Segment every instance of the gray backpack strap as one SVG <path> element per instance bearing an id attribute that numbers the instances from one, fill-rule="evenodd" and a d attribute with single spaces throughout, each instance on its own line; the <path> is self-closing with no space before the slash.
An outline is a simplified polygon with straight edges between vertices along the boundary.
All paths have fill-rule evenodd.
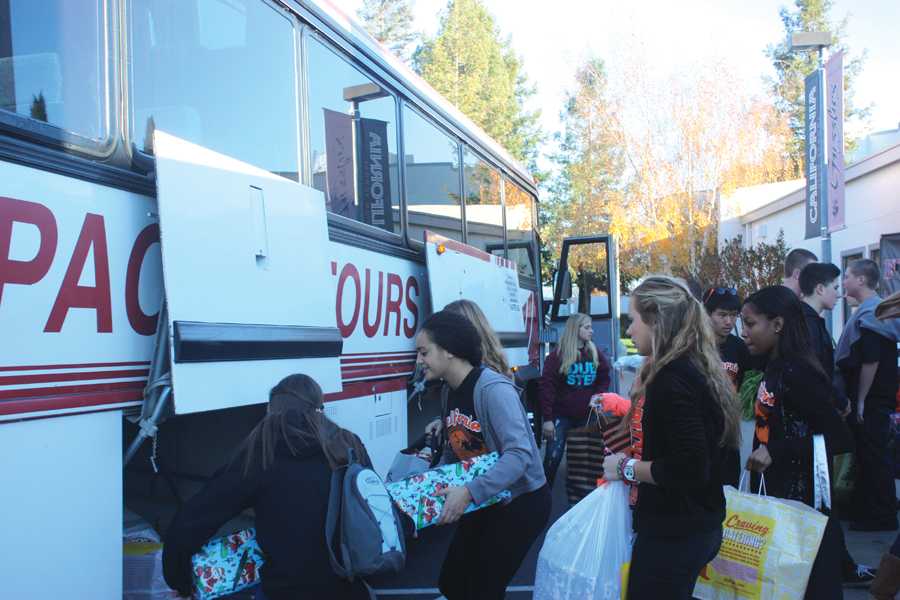
<path id="1" fill-rule="evenodd" d="M 346 467 L 342 467 L 332 472 L 330 493 L 326 519 L 326 525 L 325 532 L 329 558 L 334 572 L 341 577 L 348 578 L 348 572 L 338 560 L 334 552 L 334 541 L 337 533 L 338 521 L 340 517 L 342 504 L 342 491 L 344 475 L 346 472 Z"/>

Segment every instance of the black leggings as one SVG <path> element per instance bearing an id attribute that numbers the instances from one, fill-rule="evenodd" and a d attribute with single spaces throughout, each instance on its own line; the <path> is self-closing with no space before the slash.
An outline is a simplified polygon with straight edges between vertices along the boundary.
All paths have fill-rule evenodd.
<path id="1" fill-rule="evenodd" d="M 666 537 L 643 533 L 637 534 L 633 548 L 628 583 L 627 600 L 690 600 L 697 579 L 703 567 L 716 556 L 721 545 L 723 531 L 721 525 L 715 530 L 690 534 L 686 536 L 674 537 Z"/>
<path id="2" fill-rule="evenodd" d="M 450 600 L 502 600 L 506 594 L 506 589 L 534 542 L 548 522 L 551 508 L 551 497 L 548 486 L 544 485 L 540 489 L 521 495 L 508 504 L 489 507 L 462 517 L 443 564 L 439 580 L 440 592 Z"/>

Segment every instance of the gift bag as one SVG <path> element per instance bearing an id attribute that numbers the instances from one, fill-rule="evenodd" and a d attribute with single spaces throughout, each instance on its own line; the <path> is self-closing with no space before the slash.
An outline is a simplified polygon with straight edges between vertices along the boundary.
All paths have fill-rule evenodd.
<path id="1" fill-rule="evenodd" d="M 764 483 L 759 494 L 739 491 L 729 485 L 724 488 L 727 506 L 722 545 L 716 558 L 701 570 L 693 595 L 701 600 L 764 599 L 804 599 L 809 575 L 825 530 L 828 517 L 800 502 L 765 496 Z"/>
<path id="2" fill-rule="evenodd" d="M 597 480 L 603 476 L 604 443 L 602 430 L 598 419 L 595 418 L 597 410 L 592 410 L 587 423 L 584 427 L 574 428 L 569 431 L 566 442 L 566 488 L 569 504 L 574 505 L 591 493 L 597 486 Z"/>
<path id="3" fill-rule="evenodd" d="M 194 578 L 194 599 L 199 600 L 210 600 L 235 593 L 253 586 L 259 583 L 259 569 L 264 562 L 264 557 L 255 537 L 255 529 L 243 530 L 209 541 L 192 558 L 192 566 Z"/>
<path id="4" fill-rule="evenodd" d="M 577 598 L 581 600 L 618 600 L 623 597 L 626 579 L 623 575 L 630 560 L 632 541 L 632 528 L 628 486 L 621 482 L 609 482 L 595 489 L 555 522 L 548 531 L 538 557 L 533 596 L 534 600 L 560 600 Z"/>
<path id="5" fill-rule="evenodd" d="M 493 452 L 455 463 L 444 465 L 396 482 L 387 483 L 386 487 L 392 499 L 399 509 L 411 518 L 417 531 L 436 523 L 438 519 L 445 500 L 444 496 L 437 496 L 434 492 L 453 486 L 462 486 L 488 471 L 499 459 L 498 453 Z M 478 506 L 471 502 L 464 513 L 472 512 L 510 498 L 511 494 L 507 491 L 503 491 Z"/>

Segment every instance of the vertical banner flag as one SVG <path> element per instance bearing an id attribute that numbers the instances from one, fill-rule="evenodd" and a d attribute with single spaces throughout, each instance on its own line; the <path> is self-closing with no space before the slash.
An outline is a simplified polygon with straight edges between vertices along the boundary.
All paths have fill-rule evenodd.
<path id="1" fill-rule="evenodd" d="M 359 185 L 364 222 L 390 231 L 394 229 L 391 201 L 389 168 L 389 155 L 387 131 L 387 122 L 375 119 L 362 118 L 359 122 L 360 156 L 360 176 Z"/>
<path id="2" fill-rule="evenodd" d="M 843 123 L 843 51 L 834 54 L 830 57 L 825 66 L 826 75 L 828 136 L 828 219 L 829 231 L 834 231 L 845 228 L 844 200 L 845 196 L 845 177 Z"/>
<path id="3" fill-rule="evenodd" d="M 805 78 L 805 134 L 806 146 L 805 151 L 806 173 L 806 215 L 805 240 L 821 236 L 822 210 L 822 186 L 824 166 L 824 133 L 819 126 L 820 112 L 822 108 L 820 104 L 820 97 L 822 82 L 822 71 L 818 69 Z"/>
<path id="4" fill-rule="evenodd" d="M 885 296 L 900 292 L 900 233 L 882 235 L 880 242 L 880 266 L 882 273 L 881 293 Z"/>
<path id="5" fill-rule="evenodd" d="M 358 216 L 354 195 L 354 153 L 352 123 L 352 116 L 327 109 L 323 109 L 326 141 L 326 164 L 327 168 L 326 187 L 326 202 L 328 210 L 346 217 L 357 220 Z"/>

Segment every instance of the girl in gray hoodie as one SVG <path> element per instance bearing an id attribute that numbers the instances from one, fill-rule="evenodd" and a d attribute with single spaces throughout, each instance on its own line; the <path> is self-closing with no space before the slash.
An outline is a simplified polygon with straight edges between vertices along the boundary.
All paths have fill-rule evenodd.
<path id="1" fill-rule="evenodd" d="M 426 319 L 416 339 L 417 361 L 427 380 L 442 380 L 447 384 L 444 424 L 447 439 L 442 458 L 445 464 L 496 451 L 501 457 L 490 470 L 464 486 L 450 487 L 440 493 L 446 498 L 438 524 L 460 523 L 445 559 L 439 581 L 440 592 L 450 600 L 477 598 L 504 598 L 506 588 L 535 540 L 546 525 L 550 515 L 551 499 L 534 437 L 516 389 L 509 379 L 482 365 L 481 342 L 476 329 L 464 316 L 442 310 Z M 463 515 L 470 502 L 479 504 L 505 489 L 513 496 L 508 502 Z"/>

